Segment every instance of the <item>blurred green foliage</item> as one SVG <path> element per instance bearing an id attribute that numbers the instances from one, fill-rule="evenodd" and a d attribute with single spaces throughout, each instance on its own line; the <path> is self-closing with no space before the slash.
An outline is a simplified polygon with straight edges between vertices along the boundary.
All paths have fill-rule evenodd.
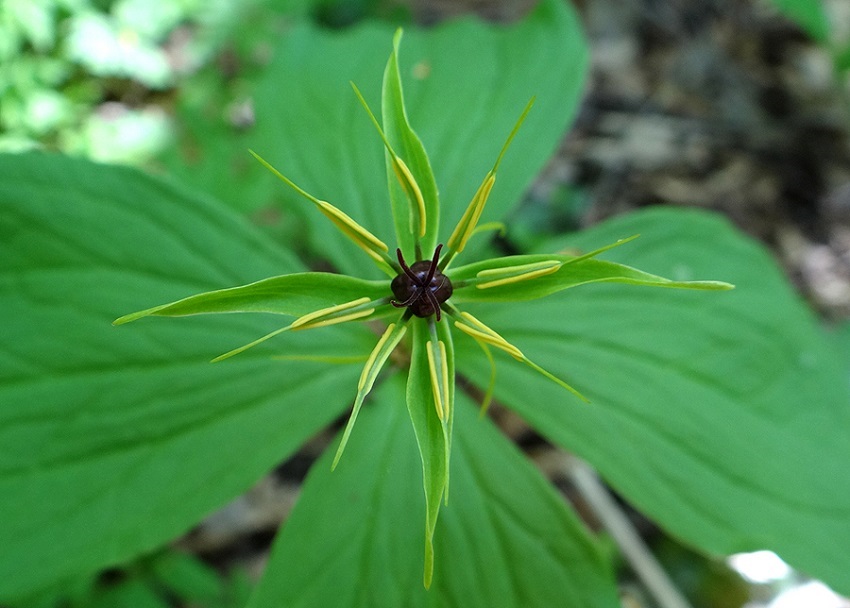
<path id="1" fill-rule="evenodd" d="M 94 575 L 77 577 L 64 584 L 60 584 L 23 602 L 15 604 L 14 608 L 138 608 L 169 608 L 176 605 L 202 606 L 206 608 L 240 608 L 245 605 L 253 589 L 253 584 L 244 570 L 236 569 L 224 576 L 193 555 L 168 549 L 140 558 L 129 564 Z"/>
<path id="2" fill-rule="evenodd" d="M 377 0 L 338 1 L 334 0 L 3 0 L 0 4 L 0 152 L 39 148 L 83 155 L 100 161 L 139 164 L 149 161 L 169 143 L 174 127 L 172 105 L 179 94 L 229 95 L 239 92 L 228 79 L 234 75 L 225 64 L 214 66 L 222 78 L 214 83 L 205 69 L 217 58 L 226 64 L 228 56 L 240 61 L 244 57 L 262 64 L 263 50 L 279 35 L 287 19 L 310 14 L 329 25 L 342 26 L 375 14 L 399 17 L 404 14 Z M 226 45 L 229 54 L 222 58 L 218 54 Z"/>
<path id="3" fill-rule="evenodd" d="M 832 14 L 828 1 L 822 0 L 771 0 L 779 11 L 793 21 L 814 40 L 828 50 L 833 60 L 836 71 L 839 75 L 843 72 L 850 70 L 850 29 L 839 21 L 846 12 L 838 12 L 837 17 Z"/>

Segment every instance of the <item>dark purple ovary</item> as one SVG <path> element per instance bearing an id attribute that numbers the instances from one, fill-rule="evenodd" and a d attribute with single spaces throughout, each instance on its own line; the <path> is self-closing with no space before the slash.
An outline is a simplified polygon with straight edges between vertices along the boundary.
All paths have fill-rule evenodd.
<path id="1" fill-rule="evenodd" d="M 410 266 L 410 271 L 416 277 L 416 281 L 405 273 L 400 274 L 394 278 L 391 284 L 391 289 L 398 301 L 392 303 L 397 306 L 408 306 L 414 315 L 424 318 L 436 313 L 439 321 L 440 316 L 439 305 L 447 301 L 453 293 L 453 287 L 448 277 L 443 274 L 439 269 L 435 268 L 433 262 L 429 260 L 420 260 Z M 432 274 L 431 279 L 427 286 L 423 284 L 428 278 L 428 274 Z M 426 288 L 433 297 L 425 293 Z"/>

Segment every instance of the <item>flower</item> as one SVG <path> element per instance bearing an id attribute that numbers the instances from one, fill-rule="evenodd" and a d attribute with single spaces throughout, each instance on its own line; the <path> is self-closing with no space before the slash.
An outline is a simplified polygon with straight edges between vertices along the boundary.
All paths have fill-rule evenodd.
<path id="1" fill-rule="evenodd" d="M 168 316 L 223 312 L 275 312 L 296 317 L 287 325 L 213 359 L 222 361 L 281 334 L 358 321 L 386 321 L 381 336 L 367 358 L 358 381 L 354 403 L 332 464 L 335 469 L 346 447 L 361 408 L 392 352 L 409 336 L 408 406 L 422 460 L 426 508 L 424 585 L 430 586 L 434 566 L 433 536 L 442 501 L 448 499 L 455 384 L 454 337 L 470 337 L 480 346 L 492 366 L 490 380 L 482 405 L 482 414 L 489 404 L 495 382 L 495 360 L 491 349 L 500 350 L 564 388 L 577 398 L 587 401 L 576 389 L 529 359 L 518 347 L 463 308 L 464 301 L 527 301 L 583 284 L 604 281 L 656 286 L 727 290 L 731 285 L 715 281 L 675 282 L 622 265 L 595 259 L 599 254 L 633 240 L 632 236 L 579 256 L 560 253 L 499 257 L 460 266 L 454 264 L 474 235 L 480 231 L 479 222 L 496 179 L 501 161 L 533 104 L 533 98 L 525 107 L 489 171 L 446 241 L 438 243 L 439 205 L 436 184 L 424 146 L 408 123 L 397 61 L 401 32 L 396 34 L 384 78 L 384 123 L 382 127 L 355 85 L 354 90 L 385 146 L 391 203 L 398 244 L 392 254 L 388 245 L 339 208 L 306 192 L 253 151 L 255 158 L 292 189 L 311 203 L 389 277 L 376 282 L 333 273 L 309 272 L 269 278 L 251 284 L 204 293 L 121 317 L 114 324 L 121 324 L 151 315 Z"/>

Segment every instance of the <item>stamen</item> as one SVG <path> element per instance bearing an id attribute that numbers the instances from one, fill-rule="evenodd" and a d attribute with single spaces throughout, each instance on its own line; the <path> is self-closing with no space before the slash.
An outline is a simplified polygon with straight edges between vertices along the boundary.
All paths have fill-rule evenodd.
<path id="1" fill-rule="evenodd" d="M 364 297 L 352 301 L 322 309 L 304 315 L 293 321 L 290 327 L 294 329 L 302 328 L 306 325 L 314 321 L 323 317 L 327 317 L 336 313 L 348 310 L 370 302 L 371 301 L 368 297 Z"/>
<path id="2" fill-rule="evenodd" d="M 483 270 L 477 273 L 476 277 L 484 279 L 491 277 L 499 277 L 476 284 L 477 289 L 485 289 L 509 284 L 541 277 L 558 271 L 564 264 L 558 260 L 549 260 L 523 265 Z"/>

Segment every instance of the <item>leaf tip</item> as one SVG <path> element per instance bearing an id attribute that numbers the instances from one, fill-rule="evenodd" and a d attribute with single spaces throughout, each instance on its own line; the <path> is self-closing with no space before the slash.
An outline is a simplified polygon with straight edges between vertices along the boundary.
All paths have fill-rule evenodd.
<path id="1" fill-rule="evenodd" d="M 345 448 L 348 441 L 348 433 L 349 429 L 346 429 L 346 432 L 342 438 L 339 446 L 332 462 L 331 467 L 331 472 L 334 472 L 338 465 Z"/>
<path id="2" fill-rule="evenodd" d="M 112 326 L 118 326 L 126 324 L 151 314 L 151 310 L 146 310 L 144 311 L 139 311 L 122 316 L 112 321 Z"/>
<path id="3" fill-rule="evenodd" d="M 423 585 L 426 590 L 430 589 L 433 580 L 434 560 L 433 540 L 429 537 L 426 537 L 425 555 L 424 560 Z"/>

